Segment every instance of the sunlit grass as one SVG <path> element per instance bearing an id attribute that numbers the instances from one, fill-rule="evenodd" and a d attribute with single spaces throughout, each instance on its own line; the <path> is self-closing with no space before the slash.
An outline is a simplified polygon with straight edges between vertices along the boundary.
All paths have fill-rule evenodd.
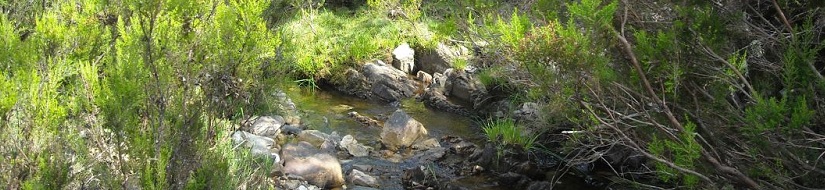
<path id="1" fill-rule="evenodd" d="M 501 119 L 497 120 L 491 120 L 486 122 L 483 128 L 484 133 L 489 141 L 495 143 L 502 145 L 513 145 L 521 147 L 525 150 L 529 150 L 534 148 L 534 144 L 538 136 L 538 135 L 533 136 L 529 136 L 523 132 L 523 129 L 516 124 L 512 119 Z"/>
<path id="2" fill-rule="evenodd" d="M 421 23 L 392 19 L 379 12 L 359 9 L 354 11 L 342 10 L 322 10 L 301 12 L 294 18 L 283 25 L 280 30 L 284 36 L 287 44 L 284 54 L 291 63 L 297 75 L 308 78 L 321 78 L 328 77 L 337 67 L 362 63 L 376 59 L 386 59 L 387 53 L 403 42 L 422 45 L 433 44 L 436 35 Z"/>

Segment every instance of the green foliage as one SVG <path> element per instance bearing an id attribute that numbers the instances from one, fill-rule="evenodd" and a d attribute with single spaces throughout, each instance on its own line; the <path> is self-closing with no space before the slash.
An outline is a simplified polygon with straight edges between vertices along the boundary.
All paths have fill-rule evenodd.
<path id="1" fill-rule="evenodd" d="M 813 73 L 820 71 L 812 69 L 814 63 L 817 59 L 819 52 L 825 48 L 824 41 L 816 42 L 816 36 L 813 23 L 813 18 L 807 18 L 803 25 L 796 29 L 795 35 L 791 36 L 791 39 L 784 44 L 786 46 L 782 55 L 783 68 L 782 79 L 786 91 L 802 90 L 809 93 L 813 92 L 810 85 L 810 81 L 814 81 L 821 88 L 825 87 L 825 80 L 819 79 L 817 75 L 822 73 Z M 798 96 L 799 94 L 792 94 L 786 93 L 785 96 Z M 812 94 L 800 94 L 811 96 Z"/>
<path id="2" fill-rule="evenodd" d="M 583 0 L 578 3 L 568 3 L 568 10 L 570 15 L 583 21 L 587 25 L 595 28 L 593 29 L 603 29 L 611 27 L 611 23 L 613 19 L 613 15 L 618 7 L 617 1 L 613 0 L 609 0 L 609 3 L 603 6 L 601 6 L 604 0 Z"/>
<path id="3" fill-rule="evenodd" d="M 186 118 L 205 111 L 203 102 L 205 92 L 215 88 L 214 83 L 203 83 L 205 77 L 215 73 L 224 73 L 237 82 L 231 86 L 241 92 L 257 90 L 264 73 L 278 72 L 277 65 L 268 67 L 280 42 L 280 37 L 266 26 L 262 15 L 269 1 L 251 0 L 208 3 L 175 0 L 140 2 L 129 1 L 112 5 L 103 2 L 88 0 L 44 3 L 31 1 L 26 3 L 2 4 L 3 10 L 7 7 L 45 5 L 30 18 L 9 17 L 5 12 L 0 17 L 0 47 L 9 50 L 0 52 L 0 89 L 0 111 L 4 119 L 0 127 L 9 132 L 3 134 L 2 143 L 15 145 L 9 148 L 0 147 L 1 154 L 13 156 L 0 162 L 0 168 L 17 168 L 12 172 L 0 177 L 0 184 L 19 184 L 15 180 L 22 180 L 22 188 L 43 189 L 61 189 L 75 180 L 98 179 L 98 185 L 122 184 L 127 170 L 137 173 L 139 183 L 148 189 L 167 189 L 172 172 L 169 166 L 181 134 L 189 134 L 189 128 L 202 128 L 201 124 L 189 127 Z M 95 163 L 85 162 L 90 151 L 104 150 L 113 156 Z M 87 143 L 77 133 L 82 130 L 91 133 L 96 143 Z M 69 174 L 69 165 L 92 169 Z M 77 155 L 72 160 L 63 156 L 67 151 Z M 14 124 L 5 122 L 6 114 L 14 119 Z M 109 168 L 108 163 L 118 163 L 119 168 Z M 22 154 L 11 148 L 30 150 Z M 71 177 L 83 174 L 85 179 Z M 206 135 L 195 133 L 193 138 Z M 17 111 L 8 113 L 14 107 Z"/>
<path id="4" fill-rule="evenodd" d="M 683 80 L 683 76 L 686 72 L 680 57 L 682 53 L 680 47 L 677 43 L 676 34 L 671 31 L 658 31 L 654 36 L 645 31 L 638 31 L 633 34 L 636 40 L 636 45 L 634 50 L 637 54 L 644 70 L 649 72 L 645 73 L 650 80 L 660 83 L 664 85 L 665 92 L 674 97 L 678 96 L 677 88 L 679 88 Z"/>
<path id="5" fill-rule="evenodd" d="M 483 130 L 488 140 L 488 141 L 499 144 L 500 146 L 509 145 L 517 146 L 521 148 L 526 151 L 534 148 L 534 144 L 536 139 L 537 139 L 538 135 L 530 136 L 524 133 L 522 128 L 517 125 L 512 119 L 501 119 L 499 120 L 493 120 L 489 121 L 483 126 Z"/>
<path id="6" fill-rule="evenodd" d="M 513 48 L 518 46 L 522 43 L 520 43 L 525 37 L 532 26 L 532 25 L 527 16 L 523 14 L 519 14 L 519 11 L 514 11 L 511 16 L 508 23 L 506 22 L 499 16 L 494 25 L 494 29 L 496 33 L 501 35 L 501 41 L 506 45 Z"/>
<path id="7" fill-rule="evenodd" d="M 402 42 L 409 42 L 413 44 L 419 44 L 428 39 L 418 38 L 416 33 L 412 32 L 408 33 L 403 31 L 413 29 L 411 25 L 401 22 L 395 22 L 378 13 L 366 12 L 358 12 L 362 14 L 351 15 L 345 12 L 324 11 L 319 13 L 306 13 L 282 26 L 281 31 L 284 38 L 284 55 L 297 78 L 311 78 L 316 79 L 328 77 L 332 72 L 342 66 L 354 65 L 374 59 L 383 59 L 385 55 Z"/>
<path id="8" fill-rule="evenodd" d="M 754 94 L 755 104 L 745 110 L 745 120 L 749 123 L 743 129 L 753 142 L 764 142 L 766 133 L 772 132 L 777 133 L 792 133 L 797 131 L 802 127 L 806 126 L 812 121 L 815 111 L 808 107 L 808 102 L 804 96 L 795 100 L 790 100 L 787 98 L 782 98 L 778 100 L 775 98 L 765 98 L 758 94 Z"/>
<path id="9" fill-rule="evenodd" d="M 689 122 L 684 125 L 684 130 L 679 135 L 679 139 L 675 141 L 664 139 L 655 138 L 648 143 L 648 151 L 654 155 L 666 157 L 670 157 L 675 165 L 686 168 L 695 168 L 696 161 L 701 157 L 702 146 L 695 140 L 696 136 L 696 124 Z M 665 182 L 671 182 L 675 180 L 681 179 L 681 183 L 689 187 L 697 187 L 699 180 L 697 176 L 686 174 L 680 174 L 677 170 L 662 163 L 656 163 L 656 168 L 660 179 Z"/>

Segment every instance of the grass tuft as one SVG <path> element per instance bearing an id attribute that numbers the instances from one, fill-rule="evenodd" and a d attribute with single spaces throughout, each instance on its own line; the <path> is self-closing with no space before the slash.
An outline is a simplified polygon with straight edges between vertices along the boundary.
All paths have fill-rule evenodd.
<path id="1" fill-rule="evenodd" d="M 534 144 L 538 136 L 539 135 L 531 136 L 525 134 L 519 126 L 511 119 L 500 119 L 498 120 L 491 120 L 484 124 L 483 130 L 488 140 L 489 141 L 501 145 L 512 145 L 520 147 L 524 150 L 530 150 L 534 148 Z"/>

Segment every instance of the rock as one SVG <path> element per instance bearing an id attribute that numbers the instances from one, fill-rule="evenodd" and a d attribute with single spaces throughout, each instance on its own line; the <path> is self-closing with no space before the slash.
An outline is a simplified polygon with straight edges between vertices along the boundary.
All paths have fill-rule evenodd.
<path id="1" fill-rule="evenodd" d="M 514 189 L 524 189 L 529 185 L 530 185 L 531 180 L 526 176 L 512 172 L 507 172 L 509 173 L 505 173 L 498 175 L 499 183 L 500 184 L 508 184 L 508 186 Z"/>
<path id="2" fill-rule="evenodd" d="M 381 126 L 379 121 L 375 119 L 371 118 L 367 116 L 364 116 L 358 113 L 359 112 L 351 111 L 353 112 L 349 112 L 347 115 L 351 118 L 365 126 L 370 127 L 379 127 Z"/>
<path id="3" fill-rule="evenodd" d="M 281 128 L 285 122 L 283 117 L 277 115 L 275 116 L 266 116 L 258 117 L 253 123 L 251 129 L 251 133 L 257 135 L 269 137 L 273 137 L 280 133 Z"/>
<path id="4" fill-rule="evenodd" d="M 347 94 L 359 97 L 365 99 L 377 99 L 389 102 L 398 101 L 404 98 L 410 97 L 414 95 L 415 86 L 415 82 L 409 78 L 407 73 L 390 66 L 379 60 L 364 64 L 360 70 L 348 69 L 342 76 L 338 76 L 336 80 L 332 80 L 336 89 Z"/>
<path id="5" fill-rule="evenodd" d="M 320 146 L 320 148 L 323 152 L 333 154 L 337 151 L 336 150 L 337 146 L 336 143 L 331 140 L 326 140 Z"/>
<path id="6" fill-rule="evenodd" d="M 403 111 L 398 108 L 385 123 L 382 131 L 380 135 L 381 139 L 381 142 L 391 150 L 396 150 L 402 147 L 409 147 L 417 141 L 427 138 L 428 133 L 422 124 L 414 119 Z"/>
<path id="7" fill-rule="evenodd" d="M 275 144 L 275 142 L 272 138 L 255 135 L 244 131 L 236 131 L 232 136 L 233 141 L 237 145 L 243 144 L 246 148 L 251 148 L 251 153 L 257 156 L 268 157 L 275 160 L 277 163 L 280 159 L 280 156 L 276 153 L 271 150 Z"/>
<path id="8" fill-rule="evenodd" d="M 471 114 L 467 109 L 460 105 L 450 102 L 447 97 L 440 92 L 440 91 L 433 88 L 428 88 L 421 97 L 424 104 L 425 104 L 436 109 L 461 115 L 468 116 Z"/>
<path id="9" fill-rule="evenodd" d="M 340 144 L 341 148 L 345 150 L 351 155 L 358 157 L 369 156 L 369 151 L 373 148 L 358 143 L 356 139 L 351 135 L 347 135 L 343 137 L 343 138 L 340 142 Z"/>
<path id="10" fill-rule="evenodd" d="M 416 79 L 422 82 L 424 86 L 428 86 L 433 83 L 433 77 L 429 74 L 423 71 L 418 71 L 416 74 Z"/>
<path id="11" fill-rule="evenodd" d="M 364 75 L 371 84 L 370 91 L 377 98 L 391 102 L 400 100 L 403 98 L 412 97 L 415 88 L 413 81 L 408 78 L 406 73 L 388 66 L 379 60 L 374 63 L 365 64 L 362 68 Z"/>
<path id="12" fill-rule="evenodd" d="M 282 133 L 288 135 L 298 135 L 303 131 L 300 127 L 293 125 L 283 125 L 281 129 Z"/>
<path id="13" fill-rule="evenodd" d="M 311 184 L 323 188 L 331 188 L 340 187 L 344 184 L 343 173 L 338 159 L 331 155 L 326 153 L 322 153 L 307 142 L 286 144 L 281 151 L 281 155 L 283 155 L 284 165 L 283 172 L 287 175 L 294 175 L 299 176 Z"/>
<path id="14" fill-rule="evenodd" d="M 553 186 L 552 183 L 545 181 L 534 181 L 536 182 L 532 182 L 527 188 L 527 190 L 541 190 L 552 189 Z"/>
<path id="15" fill-rule="evenodd" d="M 337 90 L 349 95 L 355 96 L 362 99 L 368 99 L 374 97 L 370 91 L 371 87 L 371 83 L 368 81 L 366 76 L 359 71 L 352 68 L 348 68 L 344 73 L 340 80 L 334 80 L 330 81 L 335 84 L 334 85 Z"/>
<path id="16" fill-rule="evenodd" d="M 538 104 L 533 102 L 526 102 L 521 105 L 519 109 L 513 111 L 513 117 L 519 120 L 525 120 L 530 121 L 534 120 L 538 117 L 540 108 Z"/>
<path id="17" fill-rule="evenodd" d="M 352 184 L 361 186 L 372 187 L 376 187 L 378 186 L 378 182 L 376 177 L 367 174 L 360 171 L 356 169 L 353 169 L 348 176 L 348 179 Z"/>
<path id="18" fill-rule="evenodd" d="M 450 147 L 451 152 L 453 152 L 460 155 L 468 155 L 472 154 L 476 151 L 477 147 L 474 143 L 469 142 L 462 139 L 460 139 L 460 141 L 451 144 Z"/>
<path id="19" fill-rule="evenodd" d="M 413 74 L 415 63 L 415 52 L 407 43 L 403 43 L 393 50 L 392 54 L 393 56 L 393 60 L 392 65 L 396 68 L 406 73 Z"/>
<path id="20" fill-rule="evenodd" d="M 438 148 L 433 148 L 423 152 L 417 154 L 412 157 L 411 156 L 411 160 L 418 160 L 418 162 L 432 162 L 436 161 L 440 159 L 446 155 L 447 150 L 448 149 L 440 147 L 436 147 Z"/>
<path id="21" fill-rule="evenodd" d="M 301 123 L 301 119 L 300 117 L 296 115 L 291 115 L 293 116 L 288 116 L 284 117 L 285 124 L 290 125 L 300 125 Z"/>
<path id="22" fill-rule="evenodd" d="M 344 113 L 350 110 L 354 109 L 354 107 L 345 104 L 341 104 L 341 105 L 334 106 L 329 109 L 334 113 Z"/>
<path id="23" fill-rule="evenodd" d="M 357 169 L 362 171 L 366 171 L 368 172 L 372 171 L 374 167 L 372 165 L 360 164 L 354 164 L 353 163 L 352 168 Z"/>
<path id="24" fill-rule="evenodd" d="M 332 138 L 328 134 L 321 132 L 317 130 L 303 130 L 298 136 L 298 140 L 303 141 L 309 142 L 311 144 L 316 147 L 318 147 L 326 141 L 330 140 Z"/>
<path id="25" fill-rule="evenodd" d="M 379 190 L 379 189 L 368 187 L 358 186 L 354 186 L 349 189 L 351 190 Z"/>
<path id="26" fill-rule="evenodd" d="M 459 45 L 451 46 L 443 43 L 439 43 L 435 49 L 423 50 L 419 50 L 415 57 L 416 63 L 417 68 L 428 73 L 432 73 L 443 72 L 447 69 L 452 68 L 451 64 L 457 59 L 470 59 L 471 54 L 468 48 Z"/>
<path id="27" fill-rule="evenodd" d="M 414 144 L 412 146 L 413 149 L 422 150 L 428 150 L 434 148 L 441 147 L 437 139 L 433 138 L 431 138 Z"/>
<path id="28" fill-rule="evenodd" d="M 444 89 L 449 91 L 449 95 L 456 98 L 461 101 L 469 103 L 474 103 L 477 96 L 485 95 L 486 91 L 481 83 L 471 75 L 463 71 L 459 71 L 455 72 L 448 72 L 447 79 L 451 85 Z"/>

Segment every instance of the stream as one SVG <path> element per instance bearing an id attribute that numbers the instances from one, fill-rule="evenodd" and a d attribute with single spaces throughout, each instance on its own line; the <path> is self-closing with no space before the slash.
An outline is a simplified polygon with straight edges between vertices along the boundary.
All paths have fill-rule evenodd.
<path id="1" fill-rule="evenodd" d="M 342 136 L 351 135 L 361 143 L 379 150 L 381 146 L 380 138 L 381 128 L 367 127 L 349 117 L 348 113 L 354 111 L 362 115 L 376 118 L 382 121 L 399 108 L 405 111 L 415 119 L 422 123 L 428 131 L 430 137 L 440 139 L 445 136 L 455 136 L 483 147 L 486 141 L 481 127 L 472 119 L 459 115 L 429 108 L 411 98 L 400 102 L 390 103 L 360 99 L 332 90 L 312 90 L 308 88 L 291 85 L 284 85 L 283 90 L 301 112 L 303 125 L 310 129 L 314 129 L 329 134 L 334 132 Z M 379 178 L 380 189 L 404 189 L 402 178 L 406 169 L 424 167 L 435 174 L 452 176 L 451 185 L 460 189 L 471 189 L 488 190 L 511 189 L 512 184 L 499 184 L 499 178 L 488 173 L 487 174 L 460 176 L 446 173 L 454 173 L 455 168 L 451 169 L 435 164 L 421 165 L 422 162 L 410 159 L 405 159 L 400 162 L 393 162 L 388 159 L 373 156 L 355 157 L 340 160 L 345 173 L 354 168 L 365 170 L 364 166 L 368 166 L 371 174 Z M 579 177 L 563 177 L 554 189 L 577 189 L 588 188 Z M 549 179 L 556 171 L 546 171 Z"/>

